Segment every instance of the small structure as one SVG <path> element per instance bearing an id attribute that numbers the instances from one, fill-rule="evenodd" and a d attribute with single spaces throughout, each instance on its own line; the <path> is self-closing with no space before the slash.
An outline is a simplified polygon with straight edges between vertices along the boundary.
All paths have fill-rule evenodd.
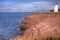
<path id="1" fill-rule="evenodd" d="M 54 9 L 54 12 L 58 12 L 58 6 L 56 2 Z"/>

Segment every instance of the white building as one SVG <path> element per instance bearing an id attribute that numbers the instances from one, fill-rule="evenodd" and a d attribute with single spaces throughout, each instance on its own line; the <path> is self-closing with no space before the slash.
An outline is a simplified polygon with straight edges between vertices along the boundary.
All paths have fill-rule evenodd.
<path id="1" fill-rule="evenodd" d="M 58 4 L 56 3 L 54 8 L 54 12 L 58 12 Z"/>

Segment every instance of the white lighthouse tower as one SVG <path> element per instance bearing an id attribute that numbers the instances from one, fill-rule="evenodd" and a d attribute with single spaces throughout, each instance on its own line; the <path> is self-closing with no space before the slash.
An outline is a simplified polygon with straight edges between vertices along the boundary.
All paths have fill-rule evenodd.
<path id="1" fill-rule="evenodd" d="M 56 2 L 54 9 L 54 12 L 58 12 L 58 6 Z"/>

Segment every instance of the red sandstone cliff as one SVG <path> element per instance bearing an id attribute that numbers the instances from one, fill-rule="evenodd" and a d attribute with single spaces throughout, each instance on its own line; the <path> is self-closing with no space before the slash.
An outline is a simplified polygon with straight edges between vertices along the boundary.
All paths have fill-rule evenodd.
<path id="1" fill-rule="evenodd" d="M 25 29 L 25 31 L 22 37 L 21 38 L 22 39 L 19 39 L 18 40 L 23 40 L 25 40 L 23 39 L 24 37 L 25 39 L 26 40 L 28 40 L 28 38 L 30 38 L 33 37 L 31 38 L 37 37 L 42 35 L 43 36 L 45 37 L 52 36 L 56 37 L 54 36 L 59 37 L 60 37 L 60 14 L 56 13 L 57 14 L 52 13 L 54 14 L 44 14 L 36 13 L 38 14 L 34 14 L 30 16 L 27 16 L 23 21 L 20 28 L 22 28 L 24 31 Z M 18 38 L 20 38 L 21 37 L 17 37 L 16 39 L 12 39 L 15 40 Z"/>

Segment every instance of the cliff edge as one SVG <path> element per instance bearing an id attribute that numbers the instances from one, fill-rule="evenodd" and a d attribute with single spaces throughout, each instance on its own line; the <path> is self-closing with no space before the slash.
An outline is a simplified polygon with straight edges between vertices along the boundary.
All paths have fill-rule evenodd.
<path id="1" fill-rule="evenodd" d="M 60 37 L 60 14 L 59 13 L 46 13 L 46 14 L 45 13 L 37 13 L 30 16 L 26 16 L 25 19 L 22 22 L 20 26 L 20 28 L 21 30 L 24 30 L 23 36 L 21 37 L 21 39 L 18 40 L 33 40 L 31 38 L 38 38 L 39 37 L 47 38 L 47 37 L 54 37 L 57 38 Z M 34 39 L 34 40 L 37 40 L 37 39 Z M 20 37 L 17 37 L 20 38 Z M 15 38 L 13 39 L 14 40 Z M 17 39 L 17 38 L 16 38 Z M 29 38 L 30 38 L 30 39 Z"/>

